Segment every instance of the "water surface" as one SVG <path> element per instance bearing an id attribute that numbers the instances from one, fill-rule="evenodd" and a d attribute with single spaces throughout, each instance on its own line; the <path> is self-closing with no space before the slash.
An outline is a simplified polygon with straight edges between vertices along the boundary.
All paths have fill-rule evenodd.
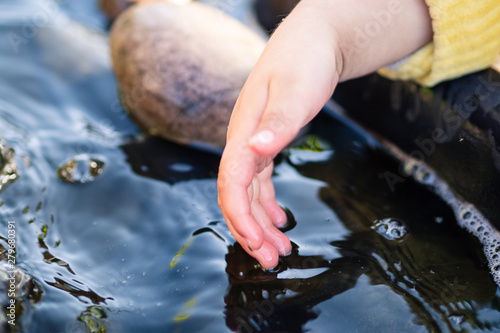
<path id="1" fill-rule="evenodd" d="M 500 331 L 499 295 L 478 241 L 457 225 L 452 209 L 429 189 L 409 179 L 393 193 L 382 175 L 386 170 L 397 172 L 399 162 L 385 152 L 377 141 L 349 123 L 323 115 L 314 122 L 308 134 L 278 157 L 275 179 L 278 201 L 289 210 L 290 222 L 286 229 L 293 243 L 293 253 L 283 259 L 274 271 L 265 272 L 236 244 L 226 226 L 216 203 L 216 179 L 219 156 L 142 135 L 120 107 L 117 86 L 111 70 L 104 20 L 95 3 L 61 2 L 23 1 L 0 5 L 0 83 L 0 127 L 3 140 L 13 149 L 18 178 L 0 193 L 0 240 L 2 260 L 7 259 L 8 221 L 16 222 L 16 270 L 24 279 L 17 296 L 16 327 L 3 323 L 4 331 L 25 332 L 302 332 L 425 332 Z M 76 159 L 80 172 L 76 182 L 63 181 L 58 175 L 58 168 Z M 93 161 L 103 162 L 102 172 L 89 175 L 83 171 Z M 0 300 L 5 307 L 10 299 L 3 294 Z"/>

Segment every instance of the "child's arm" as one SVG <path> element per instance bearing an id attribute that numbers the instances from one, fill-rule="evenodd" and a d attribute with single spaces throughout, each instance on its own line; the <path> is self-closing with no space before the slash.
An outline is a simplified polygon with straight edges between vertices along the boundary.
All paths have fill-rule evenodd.
<path id="1" fill-rule="evenodd" d="M 228 129 L 227 142 L 221 161 L 218 180 L 219 204 L 231 232 L 244 249 L 266 268 L 271 268 L 278 264 L 278 255 L 285 255 L 291 251 L 290 239 L 276 228 L 286 223 L 285 214 L 276 202 L 271 177 L 273 165 L 272 160 L 319 111 L 331 96 L 338 82 L 366 74 L 408 55 L 432 39 L 431 22 L 425 0 L 302 0 L 271 37 L 257 64 L 248 78 L 235 106 Z"/>

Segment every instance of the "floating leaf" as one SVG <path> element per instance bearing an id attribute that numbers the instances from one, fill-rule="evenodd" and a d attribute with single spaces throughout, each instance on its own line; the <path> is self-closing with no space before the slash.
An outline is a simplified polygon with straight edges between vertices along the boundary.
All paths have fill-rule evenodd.
<path id="1" fill-rule="evenodd" d="M 193 240 L 193 237 L 190 237 L 187 241 L 174 256 L 169 266 L 170 270 L 171 269 L 176 266 L 180 259 L 180 258 L 191 245 Z"/>
<path id="2" fill-rule="evenodd" d="M 174 322 L 181 322 L 191 317 L 193 315 L 188 313 L 187 312 L 193 308 L 197 301 L 197 297 L 193 297 L 187 301 L 183 306 L 181 310 L 176 314 L 172 320 Z"/>

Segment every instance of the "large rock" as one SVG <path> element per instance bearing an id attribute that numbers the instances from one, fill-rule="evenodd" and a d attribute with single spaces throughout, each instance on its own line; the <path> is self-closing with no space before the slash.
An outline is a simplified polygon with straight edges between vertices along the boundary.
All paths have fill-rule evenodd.
<path id="1" fill-rule="evenodd" d="M 120 13 L 130 6 L 136 2 L 132 0 L 100 0 L 100 7 L 110 22 L 111 22 L 118 17 Z"/>
<path id="2" fill-rule="evenodd" d="M 113 64 L 121 89 L 123 103 L 134 119 L 143 127 L 153 133 L 183 144 L 202 143 L 213 147 L 222 148 L 225 143 L 226 131 L 232 109 L 246 79 L 263 49 L 265 43 L 263 39 L 234 19 L 211 7 L 198 3 L 178 5 L 162 1 L 140 3 L 129 8 L 114 23 L 111 33 L 111 47 Z"/>

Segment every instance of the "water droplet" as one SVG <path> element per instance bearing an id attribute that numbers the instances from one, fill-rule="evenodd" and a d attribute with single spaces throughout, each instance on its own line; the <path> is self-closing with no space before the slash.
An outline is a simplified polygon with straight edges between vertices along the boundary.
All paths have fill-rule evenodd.
<path id="1" fill-rule="evenodd" d="M 375 221 L 374 225 L 371 228 L 381 235 L 387 239 L 392 240 L 402 240 L 408 232 L 407 228 L 403 225 L 402 221 L 392 218 L 387 218 L 381 220 Z"/>
<path id="2" fill-rule="evenodd" d="M 98 158 L 94 158 L 86 154 L 81 154 L 74 157 L 68 161 L 58 168 L 58 175 L 61 180 L 71 183 L 84 183 L 89 182 L 94 180 L 94 178 L 103 172 L 104 162 Z"/>

